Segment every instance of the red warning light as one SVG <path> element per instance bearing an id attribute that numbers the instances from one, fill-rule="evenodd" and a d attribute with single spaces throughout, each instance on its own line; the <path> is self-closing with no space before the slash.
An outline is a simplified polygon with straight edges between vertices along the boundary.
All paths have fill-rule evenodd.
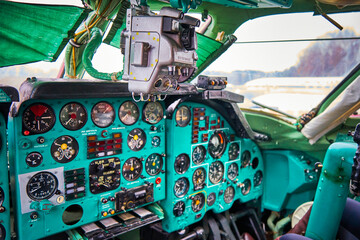
<path id="1" fill-rule="evenodd" d="M 160 184 L 161 182 L 161 178 L 159 178 L 161 177 L 157 178 L 155 182 L 156 184 Z"/>
<path id="2" fill-rule="evenodd" d="M 31 133 L 27 130 L 25 130 L 24 133 L 25 136 L 27 136 Z"/>

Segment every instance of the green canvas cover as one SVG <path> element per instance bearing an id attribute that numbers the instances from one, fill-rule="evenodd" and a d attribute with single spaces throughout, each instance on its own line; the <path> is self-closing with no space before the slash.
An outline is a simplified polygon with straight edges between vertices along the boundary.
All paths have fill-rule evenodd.
<path id="1" fill-rule="evenodd" d="M 87 15 L 87 10 L 78 7 L 70 6 L 55 6 L 28 4 L 12 2 L 0 0 L 0 18 L 2 19 L 0 23 L 0 53 L 0 67 L 15 65 L 40 61 L 55 61 L 66 45 L 80 24 Z"/>

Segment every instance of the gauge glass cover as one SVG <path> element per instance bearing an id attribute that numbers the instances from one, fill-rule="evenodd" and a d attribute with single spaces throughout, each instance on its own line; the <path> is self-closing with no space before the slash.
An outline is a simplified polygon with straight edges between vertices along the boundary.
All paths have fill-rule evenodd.
<path id="1" fill-rule="evenodd" d="M 233 201 L 235 194 L 235 190 L 232 186 L 228 186 L 230 187 L 227 187 L 224 193 L 224 201 L 227 203 L 231 203 Z"/>
<path id="2" fill-rule="evenodd" d="M 245 167 L 249 166 L 251 158 L 251 154 L 250 152 L 246 150 L 246 151 L 243 152 L 241 159 L 241 168 L 245 168 Z"/>
<path id="3" fill-rule="evenodd" d="M 255 187 L 260 185 L 262 183 L 263 175 L 261 171 L 257 171 L 254 176 L 254 181 L 253 179 L 254 185 Z"/>
<path id="4" fill-rule="evenodd" d="M 220 158 L 223 154 L 226 148 L 227 143 L 225 133 L 222 131 L 217 131 L 210 137 L 208 145 L 208 151 L 210 155 L 214 158 Z"/>
<path id="5" fill-rule="evenodd" d="M 199 165 L 199 164 L 203 163 L 206 157 L 206 150 L 204 146 L 200 145 L 199 145 L 195 147 L 192 154 L 192 159 L 194 163 L 195 164 Z"/>
<path id="6" fill-rule="evenodd" d="M 246 179 L 241 185 L 241 191 L 243 195 L 246 195 L 250 192 L 251 188 L 251 181 L 248 179 Z"/>
<path id="7" fill-rule="evenodd" d="M 143 109 L 143 120 L 148 123 L 151 124 L 156 124 L 162 120 L 163 118 L 163 109 L 162 105 L 158 102 L 150 102 L 146 103 Z"/>
<path id="8" fill-rule="evenodd" d="M 194 187 L 195 190 L 203 189 L 205 187 L 206 173 L 205 169 L 201 167 L 201 168 L 196 169 L 193 175 L 192 180 Z"/>
<path id="9" fill-rule="evenodd" d="M 40 172 L 31 177 L 26 186 L 27 194 L 31 199 L 37 201 L 51 198 L 55 193 L 57 189 L 58 185 L 58 181 L 56 177 L 56 176 L 49 172 Z"/>
<path id="10" fill-rule="evenodd" d="M 64 135 L 66 136 L 61 136 L 54 140 L 54 141 L 51 146 L 51 156 L 52 156 L 54 160 L 60 163 L 67 163 L 73 160 L 77 155 L 79 150 L 79 146 L 78 143 L 74 137 L 68 136 Z"/>
<path id="11" fill-rule="evenodd" d="M 63 126 L 67 129 L 72 131 L 81 129 L 86 123 L 87 121 L 87 114 L 86 110 L 81 104 L 77 103 L 70 103 L 68 104 L 67 104 L 61 109 L 60 114 L 60 121 Z"/>
<path id="12" fill-rule="evenodd" d="M 137 180 L 140 176 L 142 172 L 143 166 L 142 167 L 142 162 L 139 158 L 133 157 L 132 157 L 125 161 L 125 162 L 123 165 L 122 170 L 122 174 L 124 178 L 128 181 L 133 181 Z"/>
<path id="13" fill-rule="evenodd" d="M 140 115 L 138 106 L 133 102 L 131 101 L 127 101 L 123 103 L 122 103 L 119 109 L 119 117 L 122 123 L 126 125 L 132 125 L 138 121 Z"/>
<path id="14" fill-rule="evenodd" d="M 239 152 L 240 148 L 238 143 L 231 143 L 229 147 L 228 153 L 229 157 L 229 160 L 234 160 L 238 158 L 239 156 Z"/>
<path id="15" fill-rule="evenodd" d="M 193 196 L 192 200 L 192 204 L 191 205 L 192 209 L 194 212 L 198 212 L 202 210 L 205 204 L 205 195 L 203 193 L 199 193 L 194 196 Z"/>
<path id="16" fill-rule="evenodd" d="M 98 102 L 92 109 L 91 114 L 91 118 L 94 124 L 99 127 L 104 128 L 109 126 L 114 122 L 115 118 L 115 111 L 113 107 L 110 103 L 104 102 Z"/>
<path id="17" fill-rule="evenodd" d="M 207 198 L 207 202 L 208 206 L 211 206 L 215 203 L 216 199 L 216 194 L 213 192 L 209 194 Z"/>
<path id="18" fill-rule="evenodd" d="M 55 119 L 56 119 L 54 111 L 49 105 L 45 104 L 41 104 L 37 103 L 30 106 L 25 109 L 22 119 L 24 128 L 33 134 L 37 134 L 44 133 L 50 130 L 51 130 L 55 123 Z M 29 134 L 25 134 L 25 131 L 23 131 L 26 136 L 27 135 Z"/>
<path id="19" fill-rule="evenodd" d="M 228 168 L 227 175 L 229 180 L 234 180 L 238 175 L 239 168 L 237 163 L 231 163 Z"/>
<path id="20" fill-rule="evenodd" d="M 179 179 L 175 182 L 174 189 L 174 193 L 176 197 L 182 197 L 186 195 L 189 189 L 189 182 L 187 178 L 183 177 Z"/>
<path id="21" fill-rule="evenodd" d="M 156 153 L 152 153 L 147 159 L 145 163 L 145 169 L 148 174 L 152 176 L 157 175 L 162 169 L 163 163 L 163 159 L 161 155 Z"/>
<path id="22" fill-rule="evenodd" d="M 216 161 L 211 164 L 209 168 L 209 179 L 211 183 L 215 184 L 219 183 L 222 179 L 224 175 L 224 167 L 222 162 L 218 161 Z"/>
<path id="23" fill-rule="evenodd" d="M 146 141 L 146 136 L 145 132 L 141 129 L 140 128 L 136 128 L 132 130 L 131 130 L 127 138 L 127 143 L 129 148 L 134 151 L 138 151 L 142 149 L 145 145 Z"/>
<path id="24" fill-rule="evenodd" d="M 182 201 L 177 202 L 174 206 L 173 211 L 173 213 L 175 217 L 179 217 L 179 216 L 183 215 L 183 214 L 185 210 L 185 203 Z"/>
<path id="25" fill-rule="evenodd" d="M 188 169 L 190 165 L 190 159 L 188 155 L 184 153 L 182 154 L 181 154 L 176 157 L 174 166 L 175 170 L 178 174 L 184 174 Z"/>
<path id="26" fill-rule="evenodd" d="M 191 114 L 190 109 L 186 106 L 182 106 L 176 111 L 175 118 L 176 122 L 178 126 L 183 127 L 187 126 L 189 123 L 191 119 Z"/>
<path id="27" fill-rule="evenodd" d="M 42 162 L 43 160 L 43 156 L 38 152 L 33 152 L 28 154 L 25 160 L 27 165 L 30 167 L 35 167 L 39 166 Z"/>

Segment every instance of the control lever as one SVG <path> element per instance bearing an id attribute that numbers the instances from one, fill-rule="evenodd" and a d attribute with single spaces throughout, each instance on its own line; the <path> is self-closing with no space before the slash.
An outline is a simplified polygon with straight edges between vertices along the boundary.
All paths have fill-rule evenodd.
<path id="1" fill-rule="evenodd" d="M 356 196 L 360 196 L 360 122 L 359 125 L 358 123 L 354 132 L 349 132 L 349 135 L 354 137 L 353 138 L 354 142 L 358 144 L 358 146 L 357 150 L 353 159 L 354 161 L 352 168 L 352 172 L 350 182 L 350 192 Z"/>

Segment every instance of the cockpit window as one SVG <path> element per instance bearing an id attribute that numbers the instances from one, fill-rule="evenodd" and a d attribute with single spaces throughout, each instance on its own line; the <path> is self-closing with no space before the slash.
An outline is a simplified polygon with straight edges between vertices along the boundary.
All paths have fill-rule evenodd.
<path id="1" fill-rule="evenodd" d="M 228 90 L 244 95 L 246 101 L 239 106 L 247 108 L 257 106 L 252 101 L 277 109 L 297 117 L 313 108 L 342 80 L 344 76 L 360 62 L 360 26 L 356 23 L 360 22 L 360 13 L 335 14 L 330 16 L 345 28 L 341 31 L 321 16 L 314 16 L 309 13 L 269 16 L 249 21 L 243 24 L 235 33 L 238 40 L 233 46 L 210 66 L 204 74 L 228 76 Z"/>

